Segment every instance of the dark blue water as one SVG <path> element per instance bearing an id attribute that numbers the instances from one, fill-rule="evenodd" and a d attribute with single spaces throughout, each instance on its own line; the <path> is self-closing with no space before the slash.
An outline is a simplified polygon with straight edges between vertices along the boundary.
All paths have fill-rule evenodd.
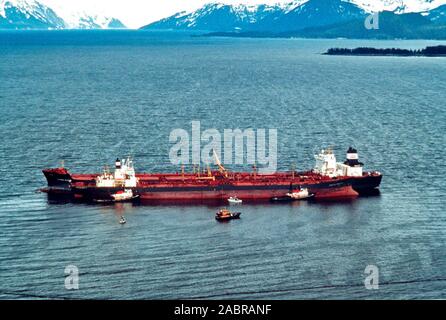
<path id="1" fill-rule="evenodd" d="M 441 58 L 359 57 L 321 56 L 321 52 L 333 46 L 349 47 L 364 46 L 418 48 L 437 43 L 428 41 L 390 41 L 239 39 L 193 38 L 188 34 L 177 34 L 129 31 L 103 32 L 0 32 L 0 215 L 0 298 L 201 298 L 353 298 L 404 299 L 446 298 L 445 206 L 444 159 L 446 120 L 444 109 L 446 98 L 446 60 Z M 278 161 L 280 169 L 286 170 L 294 163 L 299 170 L 313 167 L 313 154 L 321 147 L 333 145 L 340 161 L 349 145 L 355 145 L 366 168 L 380 170 L 384 175 L 380 195 L 341 203 L 300 203 L 281 205 L 242 205 L 242 220 L 220 225 L 212 218 L 217 208 L 209 205 L 165 206 L 54 204 L 35 190 L 45 185 L 41 168 L 58 165 L 61 159 L 72 172 L 100 171 L 102 164 L 111 164 L 117 156 L 132 154 L 138 171 L 175 171 L 179 169 L 169 163 L 169 132 L 177 127 L 190 130 L 191 120 L 200 120 L 203 128 L 278 128 Z M 367 290 L 363 285 L 366 265 L 376 265 L 381 273 L 379 290 Z M 79 290 L 66 291 L 64 268 L 75 264 L 80 270 Z M 127 216 L 127 225 L 118 225 L 119 215 Z"/>

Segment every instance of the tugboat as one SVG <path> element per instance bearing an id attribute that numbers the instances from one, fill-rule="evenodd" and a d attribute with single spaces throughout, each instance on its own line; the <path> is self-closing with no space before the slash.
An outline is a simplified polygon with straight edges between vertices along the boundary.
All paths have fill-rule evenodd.
<path id="1" fill-rule="evenodd" d="M 310 194 L 308 190 L 308 188 L 300 188 L 298 189 L 286 194 L 286 196 L 287 196 L 294 200 L 300 200 L 307 199 L 313 196 L 314 196 L 314 194 Z"/>
<path id="2" fill-rule="evenodd" d="M 233 213 L 231 212 L 227 209 L 220 209 L 216 214 L 215 219 L 218 221 L 228 221 L 234 219 L 240 219 L 241 212 L 237 212 Z"/>
<path id="3" fill-rule="evenodd" d="M 314 194 L 309 192 L 308 188 L 303 188 L 299 187 L 298 189 L 292 190 L 289 192 L 285 194 L 287 195 L 280 197 L 275 197 L 271 198 L 271 201 L 285 201 L 283 202 L 290 201 L 303 200 L 308 199 L 315 196 L 314 195 Z"/>
<path id="4" fill-rule="evenodd" d="M 228 198 L 228 202 L 231 204 L 241 204 L 242 202 L 243 201 L 235 196 L 232 197 Z"/>
<path id="5" fill-rule="evenodd" d="M 137 198 L 138 196 L 139 195 L 134 195 L 132 190 L 130 189 L 123 189 L 125 190 L 120 190 L 113 194 L 111 196 L 115 202 L 120 202 L 129 201 Z"/>
<path id="6" fill-rule="evenodd" d="M 108 196 L 103 196 L 103 198 L 95 199 L 93 199 L 94 202 L 101 203 L 125 202 L 130 202 L 140 197 L 138 196 L 140 195 L 134 195 L 132 190 L 130 189 L 126 189 L 122 190 L 119 190 L 115 193 Z"/>

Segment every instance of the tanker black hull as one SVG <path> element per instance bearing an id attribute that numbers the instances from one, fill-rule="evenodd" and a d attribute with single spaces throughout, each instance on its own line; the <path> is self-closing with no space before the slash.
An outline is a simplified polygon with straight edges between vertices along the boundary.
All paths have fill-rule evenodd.
<path id="1" fill-rule="evenodd" d="M 361 195 L 366 195 L 376 193 L 376 191 L 380 184 L 382 179 L 382 175 L 377 175 L 375 176 L 364 176 L 360 178 L 354 178 L 351 180 L 352 188 Z"/>

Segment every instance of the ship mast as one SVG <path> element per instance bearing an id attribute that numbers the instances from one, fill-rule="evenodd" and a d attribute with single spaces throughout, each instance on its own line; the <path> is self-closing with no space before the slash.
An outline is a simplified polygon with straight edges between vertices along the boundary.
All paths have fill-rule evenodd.
<path id="1" fill-rule="evenodd" d="M 213 148 L 213 153 L 216 165 L 218 166 L 220 173 L 222 173 L 226 178 L 227 176 L 227 171 L 221 163 L 219 158 L 214 149 Z"/>

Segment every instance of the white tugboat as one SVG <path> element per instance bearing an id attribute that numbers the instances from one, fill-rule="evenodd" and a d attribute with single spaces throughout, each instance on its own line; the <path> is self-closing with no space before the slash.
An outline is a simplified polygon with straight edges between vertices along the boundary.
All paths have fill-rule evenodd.
<path id="1" fill-rule="evenodd" d="M 308 199 L 313 197 L 315 195 L 312 193 L 310 193 L 308 189 L 299 187 L 298 189 L 291 190 L 283 196 L 271 198 L 271 201 L 276 202 L 282 201 L 282 202 L 302 200 Z"/>
<path id="2" fill-rule="evenodd" d="M 229 198 L 228 199 L 229 204 L 241 204 L 243 201 L 235 196 L 233 196 Z"/>
<path id="3" fill-rule="evenodd" d="M 138 197 L 136 194 L 136 196 L 134 195 L 132 190 L 130 189 L 126 189 L 118 191 L 114 194 L 111 195 L 111 196 L 115 202 L 129 201 Z"/>
<path id="4" fill-rule="evenodd" d="M 286 194 L 286 196 L 290 197 L 293 200 L 301 200 L 309 198 L 315 195 L 313 194 L 311 194 L 307 188 L 300 188 L 298 189 L 293 191 Z"/>

